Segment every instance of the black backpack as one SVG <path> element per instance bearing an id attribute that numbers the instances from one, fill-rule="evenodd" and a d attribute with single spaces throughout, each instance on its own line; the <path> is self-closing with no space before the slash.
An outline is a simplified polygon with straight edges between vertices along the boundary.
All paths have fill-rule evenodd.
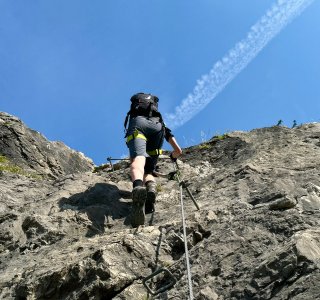
<path id="1" fill-rule="evenodd" d="M 131 102 L 131 106 L 129 111 L 125 119 L 124 126 L 126 128 L 129 117 L 144 116 L 149 118 L 152 117 L 159 117 L 159 118 L 162 123 L 162 117 L 159 111 L 158 110 L 158 103 L 159 99 L 155 96 L 150 94 L 140 93 L 136 93 L 138 94 L 133 95 L 130 100 Z"/>

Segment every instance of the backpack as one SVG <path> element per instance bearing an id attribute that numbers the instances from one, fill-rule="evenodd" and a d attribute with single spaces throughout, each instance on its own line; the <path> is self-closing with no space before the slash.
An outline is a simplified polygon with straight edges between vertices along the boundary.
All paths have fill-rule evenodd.
<path id="1" fill-rule="evenodd" d="M 163 122 L 162 117 L 159 111 L 158 110 L 158 103 L 159 99 L 155 96 L 150 94 L 140 93 L 138 93 L 134 95 L 130 98 L 131 104 L 130 109 L 126 116 L 124 124 L 125 129 L 126 128 L 129 117 L 144 116 L 149 118 L 152 117 L 159 117 L 161 122 Z"/>

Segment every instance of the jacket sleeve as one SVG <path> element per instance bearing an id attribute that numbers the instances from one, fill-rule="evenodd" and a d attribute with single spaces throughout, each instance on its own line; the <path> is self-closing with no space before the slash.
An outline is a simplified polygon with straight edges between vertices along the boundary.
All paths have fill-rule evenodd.
<path id="1" fill-rule="evenodd" d="M 174 137 L 174 136 L 171 131 L 168 127 L 165 127 L 164 131 L 164 135 L 167 142 L 168 142 L 170 137 Z"/>

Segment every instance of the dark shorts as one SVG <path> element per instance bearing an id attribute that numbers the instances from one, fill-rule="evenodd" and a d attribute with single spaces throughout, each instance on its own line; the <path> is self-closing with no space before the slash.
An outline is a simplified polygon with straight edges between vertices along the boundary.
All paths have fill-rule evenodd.
<path id="1" fill-rule="evenodd" d="M 141 116 L 136 116 L 138 117 L 131 118 L 129 124 L 127 133 L 127 137 L 132 136 L 136 136 L 127 142 L 131 158 L 135 158 L 137 156 L 142 156 L 146 157 L 145 172 L 147 174 L 151 174 L 157 164 L 158 154 L 153 152 L 160 150 L 163 144 L 164 134 L 162 123 L 159 120 L 159 118 L 148 118 Z"/>

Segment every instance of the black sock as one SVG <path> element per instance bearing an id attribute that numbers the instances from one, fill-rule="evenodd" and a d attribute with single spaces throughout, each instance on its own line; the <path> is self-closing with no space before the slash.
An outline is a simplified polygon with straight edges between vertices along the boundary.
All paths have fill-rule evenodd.
<path id="1" fill-rule="evenodd" d="M 133 182 L 133 188 L 134 188 L 138 186 L 143 186 L 143 181 L 139 179 L 138 179 L 134 181 Z"/>

